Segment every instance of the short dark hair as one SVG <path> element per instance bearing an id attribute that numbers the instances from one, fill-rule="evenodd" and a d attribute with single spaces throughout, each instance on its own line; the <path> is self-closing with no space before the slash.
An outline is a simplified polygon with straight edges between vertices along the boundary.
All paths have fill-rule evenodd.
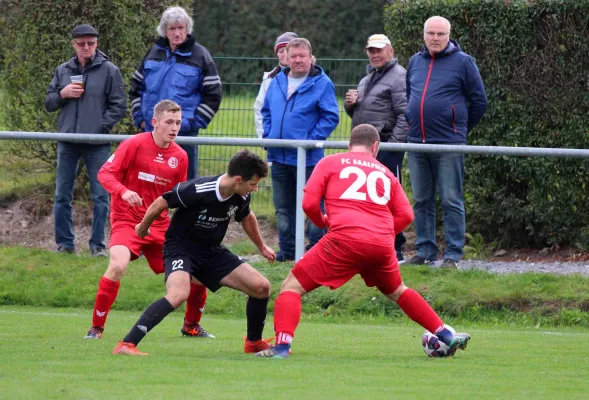
<path id="1" fill-rule="evenodd" d="M 361 124 L 352 129 L 350 136 L 349 144 L 352 146 L 357 145 L 361 145 L 369 149 L 370 149 L 374 142 L 380 142 L 380 137 L 378 132 L 374 126 L 367 124 Z"/>
<path id="2" fill-rule="evenodd" d="M 246 149 L 242 149 L 233 155 L 229 162 L 227 172 L 230 177 L 241 176 L 246 182 L 255 176 L 262 178 L 266 178 L 268 174 L 268 164 L 256 154 Z"/>

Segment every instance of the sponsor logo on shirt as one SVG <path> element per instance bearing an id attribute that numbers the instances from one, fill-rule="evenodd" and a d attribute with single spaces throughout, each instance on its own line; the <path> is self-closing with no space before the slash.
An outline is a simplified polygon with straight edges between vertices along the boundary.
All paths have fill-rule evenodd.
<path id="1" fill-rule="evenodd" d="M 158 153 L 156 159 L 155 157 L 154 162 L 159 163 L 164 163 L 163 153 Z"/>
<path id="2" fill-rule="evenodd" d="M 237 206 L 231 206 L 227 213 L 228 218 L 229 217 L 232 217 L 234 215 L 238 208 Z"/>
<path id="3" fill-rule="evenodd" d="M 156 176 L 152 174 L 150 174 L 143 172 L 139 172 L 138 177 L 138 179 L 143 180 L 149 182 L 155 182 L 156 178 Z"/>
<path id="4" fill-rule="evenodd" d="M 174 169 L 178 166 L 178 162 L 177 158 L 173 157 L 170 157 L 168 160 L 168 164 L 170 168 Z"/>
<path id="5" fill-rule="evenodd" d="M 151 174 L 143 172 L 139 172 L 138 175 L 138 179 L 144 181 L 153 183 L 157 185 L 166 186 L 166 185 L 171 183 L 171 180 L 166 178 L 161 177 Z"/>

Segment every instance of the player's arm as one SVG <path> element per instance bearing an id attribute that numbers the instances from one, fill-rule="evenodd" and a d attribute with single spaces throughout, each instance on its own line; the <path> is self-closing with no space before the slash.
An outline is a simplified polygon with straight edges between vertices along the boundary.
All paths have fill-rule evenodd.
<path id="1" fill-rule="evenodd" d="M 413 210 L 406 195 L 403 190 L 402 186 L 396 178 L 392 179 L 393 184 L 391 200 L 389 202 L 389 207 L 393 216 L 395 233 L 398 233 L 402 231 L 413 221 L 414 217 Z"/>
<path id="2" fill-rule="evenodd" d="M 118 176 L 122 176 L 128 169 L 131 161 L 135 156 L 136 148 L 129 139 L 122 143 L 101 168 L 98 173 L 97 178 L 106 191 L 115 196 L 119 196 L 131 206 L 142 205 L 142 199 L 139 194 L 128 189 L 124 184 L 119 181 Z"/>
<path id="3" fill-rule="evenodd" d="M 324 197 L 327 185 L 327 177 L 326 173 L 328 165 L 326 159 L 324 158 L 317 164 L 305 186 L 302 204 L 303 211 L 312 222 L 319 228 L 328 228 L 328 221 L 327 216 L 322 213 L 320 206 L 322 198 Z"/>
<path id="4" fill-rule="evenodd" d="M 253 212 L 249 211 L 251 212 L 241 220 L 242 227 L 250 239 L 256 246 L 259 250 L 262 255 L 270 262 L 274 262 L 276 256 L 274 251 L 269 247 L 265 244 L 259 230 L 259 226 L 256 218 Z"/>
<path id="5" fill-rule="evenodd" d="M 168 209 L 168 204 L 167 200 L 160 196 L 150 205 L 145 214 L 141 222 L 135 226 L 135 230 L 137 234 L 140 238 L 144 238 L 145 236 L 149 235 L 149 228 L 154 221 L 159 217 L 164 210 Z"/>

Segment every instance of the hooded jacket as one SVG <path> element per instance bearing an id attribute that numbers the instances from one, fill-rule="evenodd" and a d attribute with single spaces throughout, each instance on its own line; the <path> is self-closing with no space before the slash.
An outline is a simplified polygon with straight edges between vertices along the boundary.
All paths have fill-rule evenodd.
<path id="1" fill-rule="evenodd" d="M 407 95 L 408 105 L 405 113 L 409 128 L 408 135 L 408 142 L 419 143 L 448 144 L 465 144 L 468 134 L 480 120 L 486 110 L 488 102 L 481 76 L 473 58 L 462 51 L 456 41 L 451 40 L 444 51 L 432 57 L 426 47 L 411 57 L 407 70 Z"/>
<path id="2" fill-rule="evenodd" d="M 352 128 L 361 124 L 369 124 L 374 126 L 381 136 L 382 141 L 401 143 L 406 142 L 407 134 L 405 117 L 404 113 L 407 106 L 406 91 L 406 71 L 398 62 L 396 57 L 388 63 L 379 71 L 370 65 L 367 66 L 367 76 L 362 79 L 358 86 L 358 99 L 356 104 L 349 107 L 345 105 L 345 110 L 352 119 Z"/>
<path id="3" fill-rule="evenodd" d="M 68 61 L 57 67 L 53 78 L 46 93 L 45 103 L 46 111 L 51 112 L 61 110 L 58 117 L 58 132 L 63 133 L 109 133 L 115 124 L 126 115 L 126 92 L 122 76 L 118 68 L 110 62 L 105 54 L 98 50 L 95 55 L 85 67 L 82 74 L 81 66 L 75 56 Z M 79 98 L 61 98 L 60 91 L 71 83 L 72 75 L 83 75 L 84 85 L 84 94 Z"/>
<path id="4" fill-rule="evenodd" d="M 262 138 L 275 139 L 326 140 L 338 125 L 339 121 L 339 110 L 335 93 L 335 86 L 320 66 L 313 65 L 309 75 L 291 96 L 287 99 L 289 67 L 280 73 L 270 82 L 262 110 L 264 132 Z M 297 148 L 268 148 L 268 161 L 293 166 L 297 166 Z M 324 149 L 309 149 L 307 151 L 306 166 L 314 166 L 324 155 Z"/>

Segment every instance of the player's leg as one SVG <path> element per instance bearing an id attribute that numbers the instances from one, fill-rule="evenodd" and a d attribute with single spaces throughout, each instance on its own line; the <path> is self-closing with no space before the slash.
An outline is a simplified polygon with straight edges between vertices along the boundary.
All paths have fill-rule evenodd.
<path id="1" fill-rule="evenodd" d="M 186 302 L 185 319 L 181 331 L 182 335 L 193 337 L 202 337 L 215 338 L 215 336 L 209 333 L 199 324 L 205 307 L 207 296 L 207 292 L 206 287 L 198 282 L 191 282 L 191 286 L 190 293 Z M 152 230 L 148 238 L 152 238 L 152 243 L 142 246 L 142 251 L 150 267 L 156 275 L 165 272 L 163 250 L 165 231 L 156 230 Z"/>
<path id="2" fill-rule="evenodd" d="M 267 357 L 286 358 L 289 354 L 292 341 L 301 316 L 301 297 L 307 292 L 291 271 L 289 273 L 282 284 L 280 293 L 275 301 L 274 312 L 274 327 L 276 334 L 276 344 L 274 348 L 267 349 L 257 353 L 256 356 Z"/>
<path id="3" fill-rule="evenodd" d="M 201 319 L 205 308 L 207 297 L 207 288 L 199 282 L 191 282 L 191 287 L 189 296 L 186 302 L 186 306 L 184 322 L 181 331 L 182 335 L 191 337 L 210 338 L 215 338 L 215 336 L 211 334 L 203 327 L 200 324 Z"/>
<path id="4" fill-rule="evenodd" d="M 132 255 L 130 249 L 123 245 L 114 245 L 109 250 L 109 264 L 107 270 L 99 281 L 94 307 L 92 321 L 92 326 L 84 338 L 87 339 L 97 339 L 101 338 L 107 318 L 113 304 L 117 297 L 120 286 L 120 281 L 126 272 Z"/>
<path id="5" fill-rule="evenodd" d="M 422 296 L 416 291 L 404 285 L 401 276 L 400 272 L 397 268 L 391 271 L 381 273 L 378 279 L 379 283 L 376 285 L 381 292 L 399 305 L 406 315 L 414 321 L 429 331 L 434 333 L 443 342 L 453 349 L 465 349 L 470 338 L 469 334 L 463 333 L 458 333 L 454 334 L 446 328 L 442 320 Z"/>
<path id="6" fill-rule="evenodd" d="M 143 338 L 169 314 L 177 308 L 187 299 L 190 292 L 190 288 L 191 274 L 185 270 L 190 270 L 190 260 L 187 258 L 178 258 L 176 259 L 166 259 L 166 275 L 168 275 L 166 283 L 166 296 L 152 303 L 144 312 L 121 342 L 113 349 L 113 354 L 142 355 L 148 355 L 139 351 L 136 346 Z"/>
<path id="7" fill-rule="evenodd" d="M 271 347 L 262 337 L 267 314 L 267 309 L 270 293 L 270 283 L 262 274 L 246 263 L 242 263 L 235 268 L 220 280 L 220 284 L 242 292 L 249 296 L 247 302 L 246 308 L 247 328 L 247 335 L 243 350 L 247 353 L 253 353 Z"/>

